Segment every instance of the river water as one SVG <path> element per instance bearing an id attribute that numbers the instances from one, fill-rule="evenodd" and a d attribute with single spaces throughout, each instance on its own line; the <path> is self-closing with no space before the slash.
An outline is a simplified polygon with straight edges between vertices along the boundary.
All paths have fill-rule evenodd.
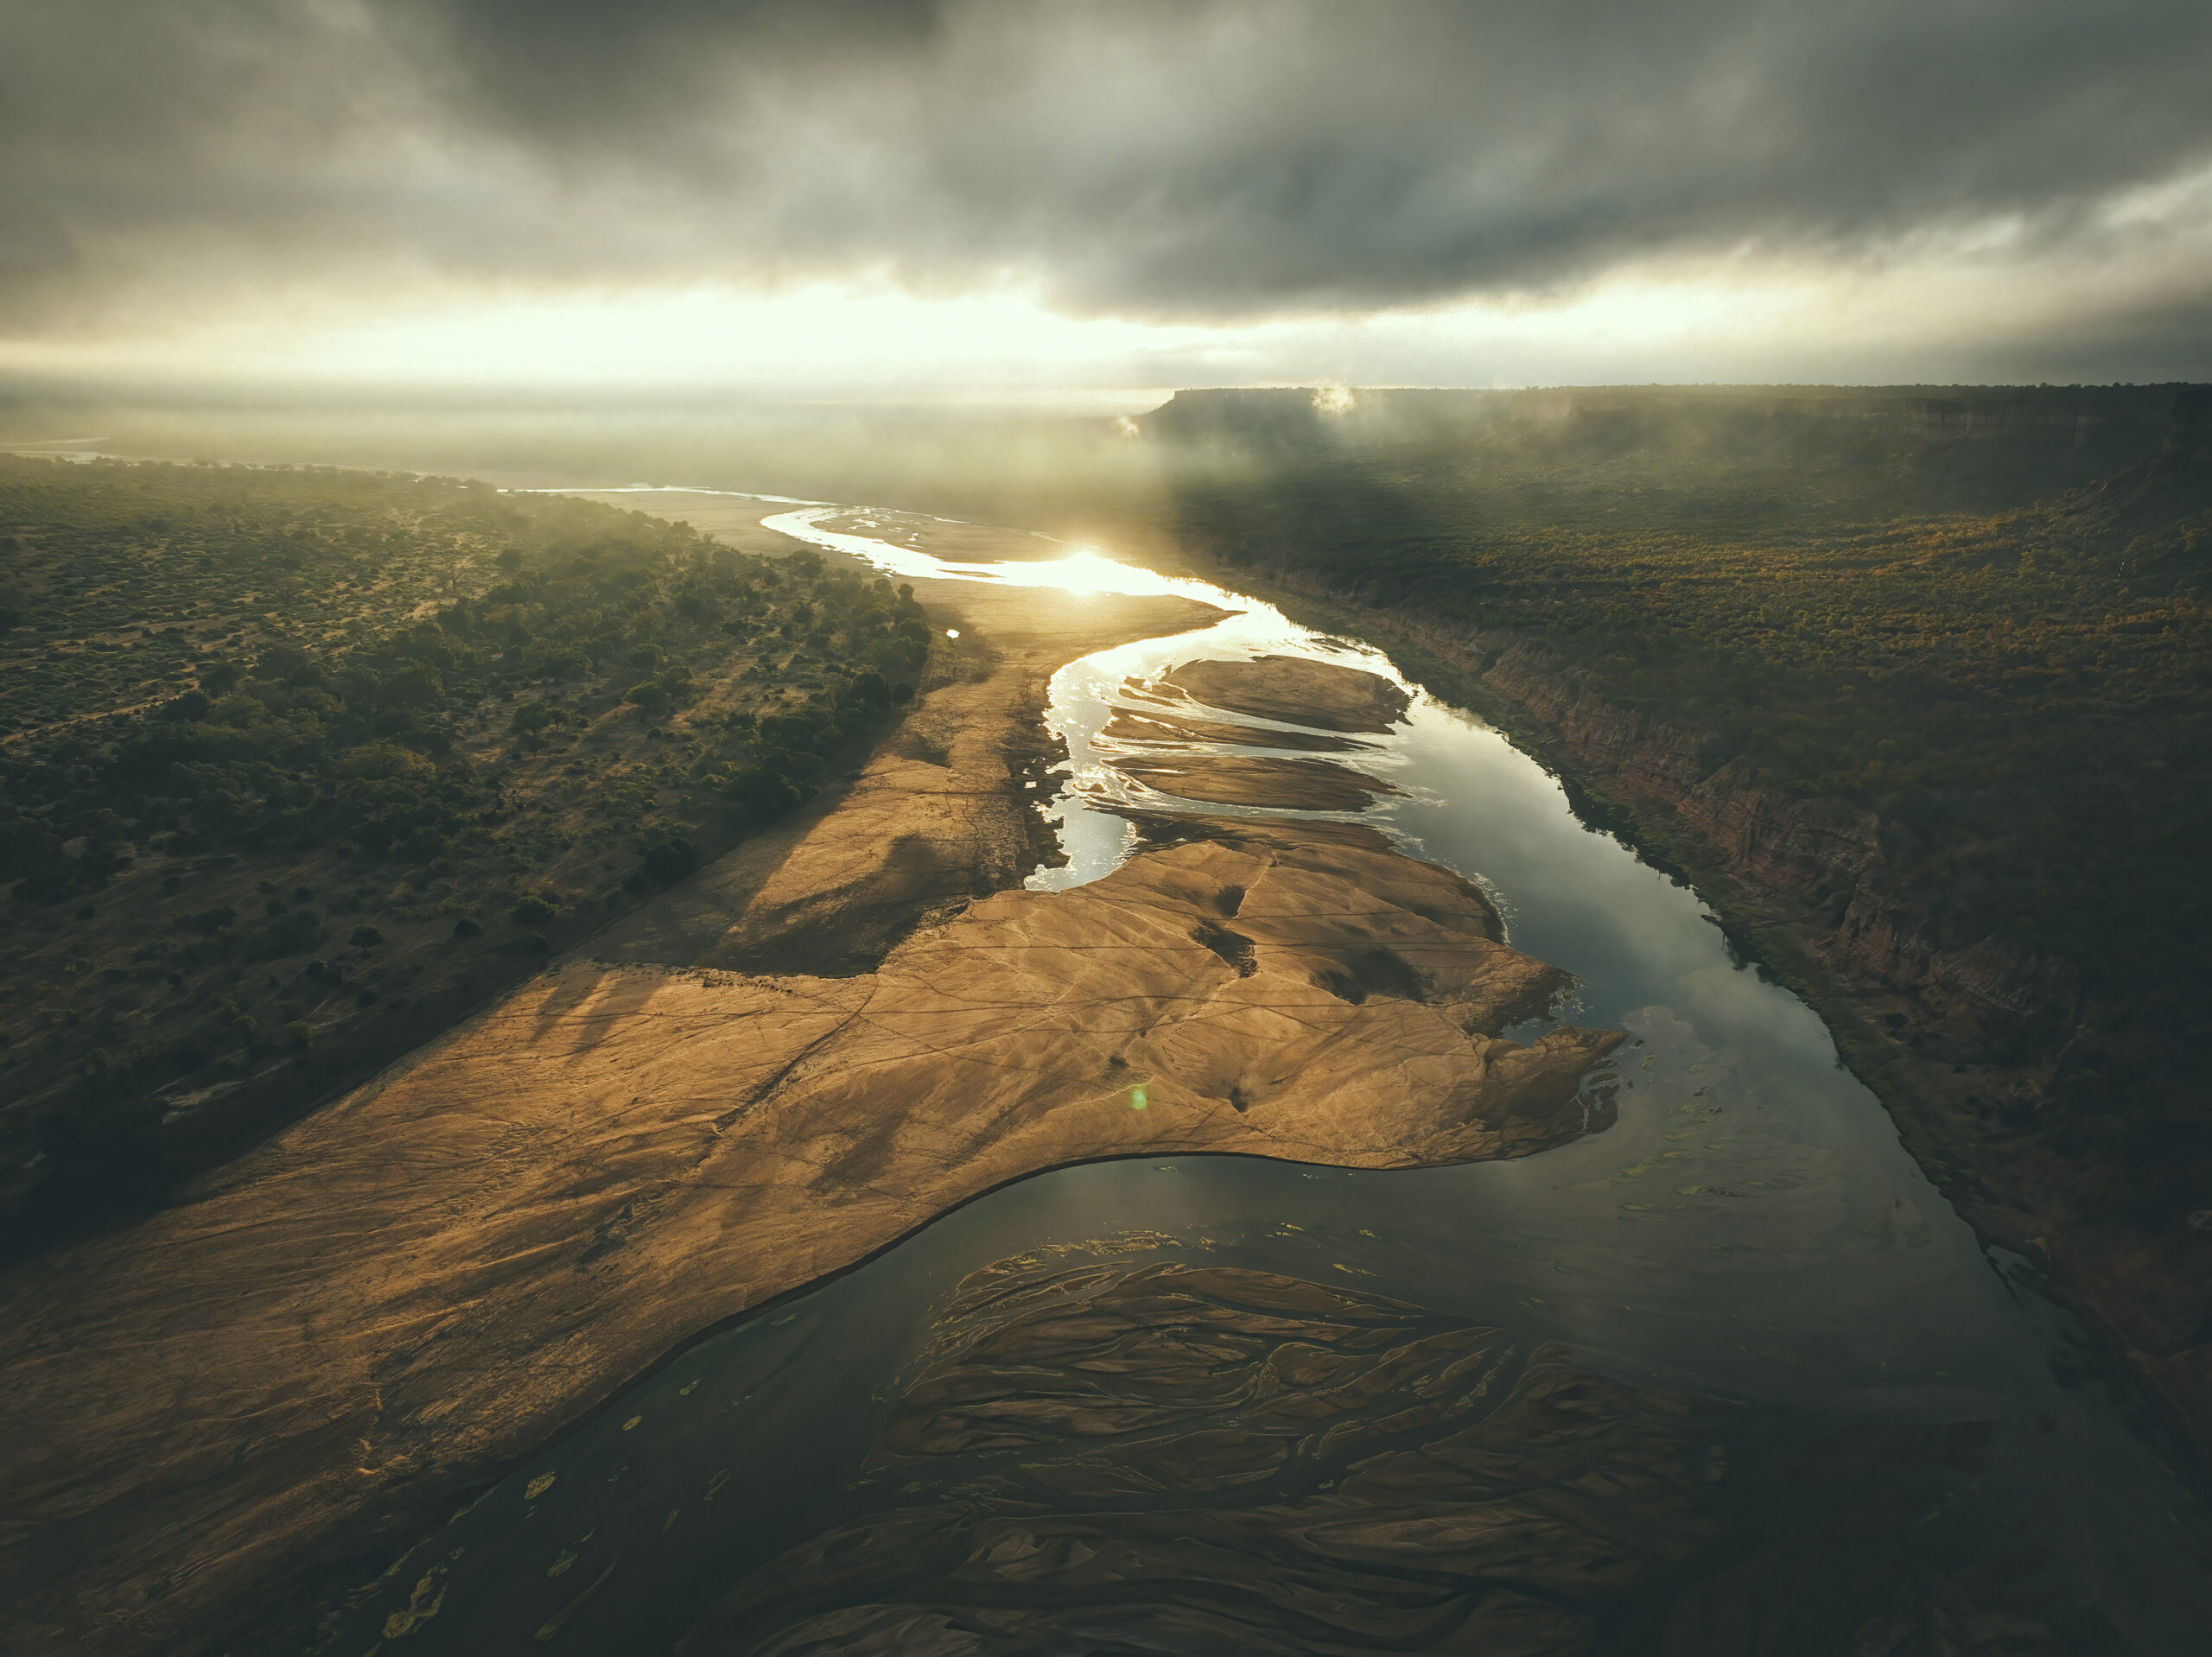
<path id="1" fill-rule="evenodd" d="M 1406 722 L 1344 759 L 1398 789 L 1361 816 L 1407 850 L 1479 881 L 1506 914 L 1513 945 L 1578 975 L 1561 1019 L 1631 1035 L 1610 1063 L 1618 1120 L 1573 1145 L 1518 1160 L 1415 1171 L 1342 1171 L 1230 1157 L 1111 1162 L 1040 1174 L 952 1212 L 861 1268 L 694 1345 L 502 1483 L 396 1567 L 396 1592 L 340 1625 L 332 1649 L 425 1652 L 664 1650 L 752 1569 L 884 1497 L 855 1479 L 900 1376 L 930 1338 L 935 1313 L 968 1273 L 1005 1258 L 1212 1261 L 1336 1282 L 1580 1348 L 1588 1364 L 1628 1380 L 1738 1401 L 1747 1421 L 1987 1423 L 1987 1451 L 1945 1521 L 1998 1547 L 2038 1547 L 2127 1641 L 2145 1653 L 2199 1652 L 2212 1625 L 2208 1514 L 2167 1465 L 2126 1389 L 2070 1320 L 2040 1295 L 2028 1264 L 1984 1247 L 1910 1159 L 1880 1103 L 1842 1066 L 1819 1018 L 1732 951 L 1698 895 L 1577 818 L 1557 780 L 1479 719 L 1414 687 Z M 1086 657 L 1055 676 L 1049 721 L 1068 746 L 1070 776 L 1049 809 L 1069 860 L 1032 874 L 1030 886 L 1058 889 L 1102 877 L 1133 849 L 1133 830 L 1105 803 L 1243 813 L 1165 798 L 1117 772 L 1101 729 L 1116 706 L 1157 712 L 1124 690 L 1189 660 L 1300 654 L 1405 680 L 1383 652 L 1304 628 L 1264 602 L 1081 553 L 1039 562 L 953 564 L 881 536 L 822 528 L 831 510 L 804 505 L 763 522 L 906 578 L 957 576 L 1087 592 L 1185 594 L 1237 613 L 1214 626 Z M 1269 722 L 1195 709 L 1251 728 L 1240 752 L 1267 753 Z"/>

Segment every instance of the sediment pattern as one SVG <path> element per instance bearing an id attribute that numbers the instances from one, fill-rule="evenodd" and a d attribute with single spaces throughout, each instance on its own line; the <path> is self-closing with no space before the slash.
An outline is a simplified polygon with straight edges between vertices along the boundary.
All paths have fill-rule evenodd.
<path id="1" fill-rule="evenodd" d="M 869 1463 L 880 1482 L 910 1493 L 903 1504 L 836 1527 L 753 1573 L 683 1641 L 687 1653 L 770 1656 L 1211 1650 L 1274 1654 L 1446 1650 L 1509 1657 L 1586 1650 L 1607 1604 L 1715 1533 L 1696 1500 L 1719 1457 L 1700 1400 L 1602 1379 L 1579 1368 L 1573 1352 L 1379 1298 L 1260 1271 L 1171 1264 L 1128 1272 L 1103 1266 L 1039 1278 L 1007 1267 L 976 1273 L 940 1322 L 940 1351 L 904 1387 Z"/>

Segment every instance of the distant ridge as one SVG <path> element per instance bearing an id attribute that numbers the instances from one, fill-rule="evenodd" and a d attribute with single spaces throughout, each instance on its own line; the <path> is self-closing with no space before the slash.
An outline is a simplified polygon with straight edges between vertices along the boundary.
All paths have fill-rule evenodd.
<path id="1" fill-rule="evenodd" d="M 1778 420 L 1868 422 L 1930 442 L 2063 436 L 2075 448 L 2108 446 L 2132 457 L 2158 441 L 2179 394 L 2202 388 L 2169 384 L 2099 386 L 1994 386 L 1631 385 L 1488 390 L 1439 388 L 1233 387 L 1184 390 L 1129 423 L 1146 437 L 1178 443 L 1285 449 L 1375 447 L 1515 426 L 1633 425 L 1651 421 L 1769 422 Z"/>
<path id="2" fill-rule="evenodd" d="M 2162 527 L 2177 517 L 2212 508 L 2212 385 L 2185 385 L 2175 393 L 2158 451 L 2107 479 L 2069 492 L 2054 504 L 2054 512 L 2084 531 L 2111 536 Z"/>

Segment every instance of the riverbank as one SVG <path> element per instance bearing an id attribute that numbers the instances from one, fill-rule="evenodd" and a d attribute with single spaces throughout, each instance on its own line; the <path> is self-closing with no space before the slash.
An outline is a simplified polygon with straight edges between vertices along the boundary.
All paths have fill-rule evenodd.
<path id="1" fill-rule="evenodd" d="M 1118 642 L 1186 629 L 1217 614 L 1190 602 L 917 582 L 934 622 L 954 624 L 936 686 L 858 778 L 483 1014 L 200 1186 L 143 1226 L 32 1262 L 4 1280 L 10 1603 L 25 1639 L 124 1653 L 160 1647 L 362 1584 L 407 1541 L 696 1332 L 863 1259 L 949 1208 L 1039 1169 L 1098 1158 L 1205 1150 L 1378 1168 L 1526 1154 L 1582 1134 L 1581 1077 L 1621 1037 L 1565 1026 L 1526 1046 L 1501 1036 L 1556 993 L 1562 975 L 1503 945 L 1497 914 L 1478 887 L 1360 830 L 1192 825 L 1104 879 L 1066 894 L 1008 890 L 1034 862 L 1045 683 L 1059 663 Z"/>
<path id="2" fill-rule="evenodd" d="M 1882 1100 L 1917 1162 L 1981 1236 L 2039 1265 L 2060 1296 L 2108 1340 L 2171 1431 L 2209 1467 L 2212 1461 L 2212 1228 L 2190 1226 L 2157 1238 L 2093 1211 L 2078 1163 L 2056 1150 L 2041 1127 L 2082 1003 L 2070 965 L 1999 940 L 1948 939 L 1937 905 L 1885 870 L 1883 825 L 1872 811 L 1841 802 L 1798 798 L 1760 784 L 1747 765 L 1700 766 L 1698 733 L 1609 703 L 1581 685 L 1571 660 L 1510 633 L 1485 633 L 1351 600 L 1319 582 L 1237 570 L 1236 584 L 1311 624 L 1383 643 L 1405 673 L 1447 701 L 1478 712 L 1561 778 L 1584 818 L 1618 832 L 1659 867 L 1695 883 L 1739 953 L 1756 961 L 1818 1012 L 1849 1068 Z"/>

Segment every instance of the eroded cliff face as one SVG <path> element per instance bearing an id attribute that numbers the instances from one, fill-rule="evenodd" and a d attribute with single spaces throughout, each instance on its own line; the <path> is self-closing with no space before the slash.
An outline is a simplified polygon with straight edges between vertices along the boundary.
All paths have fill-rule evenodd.
<path id="1" fill-rule="evenodd" d="M 2080 976 L 2070 963 L 1980 930 L 1913 889 L 1895 867 L 1910 848 L 1908 832 L 1850 801 L 1796 797 L 1759 783 L 1755 765 L 1741 756 L 1717 765 L 1707 759 L 1708 737 L 1615 705 L 1579 686 L 1570 664 L 1530 644 L 1472 635 L 1452 651 L 1491 662 L 1478 675 L 1484 687 L 1516 702 L 1549 727 L 1578 759 L 1601 771 L 1614 792 L 1662 806 L 1723 860 L 1730 873 L 1758 888 L 1817 905 L 1828 922 L 1824 953 L 1896 988 L 1918 991 L 1934 1020 L 1952 1022 L 1962 1038 L 1986 1039 L 1991 1018 L 2043 1020 L 2051 1031 L 2069 1027 L 2080 1007 Z"/>

